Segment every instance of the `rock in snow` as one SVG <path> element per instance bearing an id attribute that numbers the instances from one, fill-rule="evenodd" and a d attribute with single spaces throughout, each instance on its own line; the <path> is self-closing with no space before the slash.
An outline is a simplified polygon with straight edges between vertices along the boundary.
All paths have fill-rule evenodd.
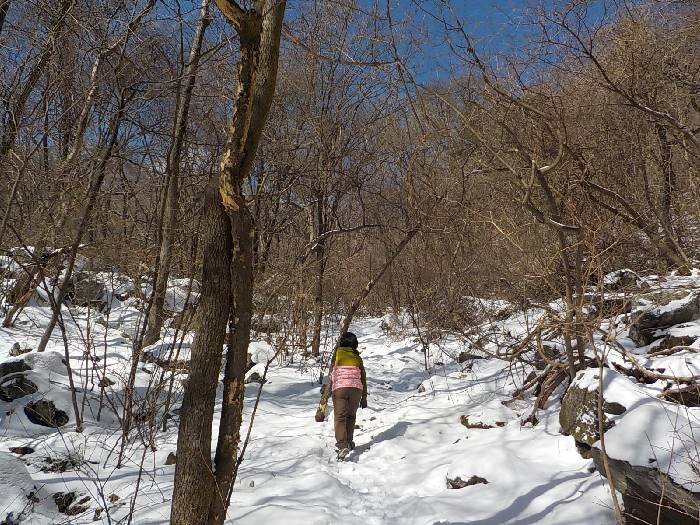
<path id="1" fill-rule="evenodd" d="M 590 458 L 590 450 L 592 445 L 600 439 L 598 409 L 598 394 L 596 389 L 589 389 L 587 384 L 575 381 L 568 389 L 563 399 L 559 416 L 559 420 L 562 431 L 565 435 L 571 435 L 574 439 L 579 450 L 583 457 Z M 617 415 L 624 413 L 625 408 L 621 403 L 604 400 L 603 405 L 603 413 Z M 598 378 L 594 370 L 588 370 L 579 378 L 584 378 L 585 374 L 592 375 L 590 379 L 594 382 Z M 606 416 L 604 426 L 606 431 L 613 427 L 614 422 Z"/>
<path id="2" fill-rule="evenodd" d="M 700 316 L 700 292 L 689 293 L 685 298 L 673 300 L 666 305 L 657 307 L 642 313 L 633 321 L 629 331 L 629 337 L 639 346 L 644 346 L 664 336 L 661 330 L 696 319 Z"/>
<path id="3" fill-rule="evenodd" d="M 20 374 L 0 379 L 0 399 L 6 402 L 11 402 L 23 397 L 34 393 L 38 391 L 38 386 L 28 379 L 24 375 Z"/>
<path id="4" fill-rule="evenodd" d="M 34 424 L 47 427 L 57 428 L 66 425 L 69 421 L 69 417 L 66 412 L 56 408 L 52 401 L 44 400 L 40 400 L 29 404 L 23 409 L 27 417 Z"/>
<path id="5" fill-rule="evenodd" d="M 625 461 L 609 457 L 607 462 L 617 491 L 622 494 L 622 501 L 624 505 L 624 515 L 625 525 L 636 525 L 642 523 L 665 525 L 697 525 L 700 511 L 700 494 L 691 492 L 681 487 L 668 476 L 657 468 L 632 465 Z M 593 458 L 598 471 L 609 478 L 600 449 L 593 449 Z"/>

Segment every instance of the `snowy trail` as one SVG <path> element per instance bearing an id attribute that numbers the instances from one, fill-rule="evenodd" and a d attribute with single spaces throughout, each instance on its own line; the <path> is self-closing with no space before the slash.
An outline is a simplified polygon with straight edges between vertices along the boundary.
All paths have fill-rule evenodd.
<path id="1" fill-rule="evenodd" d="M 474 525 L 579 524 L 610 524 L 615 522 L 607 505 L 608 495 L 599 474 L 587 471 L 592 462 L 580 458 L 571 439 L 560 435 L 556 412 L 543 412 L 540 424 L 534 428 L 520 428 L 518 411 L 505 408 L 500 402 L 513 387 L 503 363 L 489 360 L 475 362 L 472 372 L 462 373 L 457 364 L 447 364 L 439 375 L 429 377 L 424 373 L 423 356 L 409 340 L 394 342 L 383 336 L 377 319 L 354 325 L 369 378 L 369 409 L 358 411 L 356 449 L 345 463 L 335 463 L 332 412 L 323 424 L 314 423 L 313 416 L 318 398 L 318 385 L 290 369 L 274 370 L 265 388 L 253 432 L 253 439 L 234 494 L 229 518 L 238 523 L 267 523 L 271 520 L 303 524 L 470 524 Z M 455 490 L 446 488 L 446 477 L 468 479 L 476 474 L 489 482 Z M 505 423 L 502 427 L 487 429 L 467 429 L 458 422 L 461 413 L 486 424 Z M 426 392 L 418 394 L 417 387 L 424 381 Z M 255 386 L 246 395 L 253 401 Z"/>
<path id="2" fill-rule="evenodd" d="M 609 495 L 600 474 L 588 471 L 593 462 L 581 459 L 575 449 L 573 439 L 560 435 L 556 399 L 538 415 L 540 422 L 535 428 L 520 427 L 520 417 L 532 407 L 532 399 L 506 407 L 501 404 L 515 388 L 512 376 L 525 372 L 509 370 L 505 362 L 486 358 L 462 366 L 446 355 L 434 355 L 435 375 L 428 376 L 424 369 L 424 357 L 414 339 L 393 339 L 382 332 L 380 319 L 359 320 L 352 328 L 357 335 L 368 376 L 369 408 L 358 412 L 355 450 L 344 464 L 335 462 L 332 410 L 324 424 L 313 421 L 320 390 L 313 371 L 301 371 L 297 365 L 271 367 L 262 395 L 250 442 L 234 492 L 226 523 L 297 525 L 434 525 L 457 524 L 484 525 L 610 525 L 615 522 L 608 507 Z M 42 502 L 33 516 L 33 523 L 55 523 L 56 509 L 51 496 L 59 491 L 76 490 L 98 501 L 100 497 L 116 498 L 109 511 L 113 524 L 127 516 L 138 473 L 142 450 L 135 445 L 122 469 L 114 469 L 114 450 L 119 436 L 117 422 L 108 416 L 100 424 L 88 417 L 85 433 L 59 432 L 28 423 L 22 409 L 25 398 L 3 406 L 0 467 L 0 490 L 14 498 L 6 507 L 19 511 L 26 492 L 37 485 Z M 137 524 L 168 524 L 175 466 L 166 464 L 166 457 L 176 449 L 177 429 L 172 424 L 166 433 L 157 434 L 156 450 L 146 456 L 133 522 Z M 64 410 L 70 410 L 60 336 L 56 333 L 45 354 L 28 353 L 25 358 L 35 369 L 27 374 L 40 385 L 38 396 L 55 400 Z M 95 324 L 95 337 L 108 341 L 111 377 L 124 378 L 131 350 L 124 321 L 105 331 Z M 8 352 L 12 341 L 21 340 L 31 347 L 38 340 L 47 313 L 40 308 L 30 308 L 18 328 L 0 331 L 3 350 Z M 44 456 L 56 457 L 75 456 L 86 461 L 77 471 L 42 472 Z M 20 460 L 7 456 L 9 446 L 33 445 L 37 452 L 22 459 L 28 470 L 19 472 Z M 138 367 L 137 388 L 145 388 L 159 367 L 151 363 Z M 447 477 L 466 480 L 477 475 L 489 483 L 448 490 Z M 257 392 L 258 384 L 247 385 L 243 436 Z M 72 523 L 93 523 L 95 503 L 83 515 L 61 518 Z M 72 357 L 79 364 L 83 346 L 71 325 Z M 461 415 L 495 428 L 470 430 L 458 422 Z M 463 348 L 457 341 L 447 342 L 442 348 L 455 357 Z M 253 353 L 271 351 L 267 345 L 257 341 L 250 346 Z M 127 323 L 135 315 L 132 309 L 125 309 Z M 219 409 L 217 405 L 213 436 L 217 432 Z"/>

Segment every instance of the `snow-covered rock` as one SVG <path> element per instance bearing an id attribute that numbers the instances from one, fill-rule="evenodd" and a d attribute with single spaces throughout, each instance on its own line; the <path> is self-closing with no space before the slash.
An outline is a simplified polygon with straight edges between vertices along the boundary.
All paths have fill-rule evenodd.
<path id="1" fill-rule="evenodd" d="M 700 316 L 700 291 L 695 291 L 682 298 L 673 300 L 663 306 L 658 306 L 642 312 L 633 322 L 629 331 L 629 337 L 639 346 L 645 346 L 664 335 L 662 331 L 670 327 L 696 319 Z"/>

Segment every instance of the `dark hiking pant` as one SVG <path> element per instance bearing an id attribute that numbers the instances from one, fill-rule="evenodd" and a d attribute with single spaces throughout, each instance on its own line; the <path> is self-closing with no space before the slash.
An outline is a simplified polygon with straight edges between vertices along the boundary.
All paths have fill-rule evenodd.
<path id="1" fill-rule="evenodd" d="M 357 388 L 338 388 L 332 392 L 334 415 L 334 425 L 336 441 L 336 447 L 341 450 L 344 448 L 349 448 L 350 443 L 353 439 L 356 418 L 356 414 L 362 395 L 362 390 Z"/>

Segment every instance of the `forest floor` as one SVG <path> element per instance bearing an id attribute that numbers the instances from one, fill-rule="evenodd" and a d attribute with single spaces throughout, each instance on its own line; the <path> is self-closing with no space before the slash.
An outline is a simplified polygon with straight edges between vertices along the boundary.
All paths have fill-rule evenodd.
<path id="1" fill-rule="evenodd" d="M 369 407 L 358 412 L 355 449 L 344 464 L 335 461 L 332 412 L 323 424 L 313 421 L 319 397 L 318 368 L 297 364 L 271 365 L 262 393 L 250 441 L 233 494 L 227 522 L 247 524 L 335 524 L 606 525 L 614 523 L 606 481 L 576 451 L 573 438 L 561 436 L 558 417 L 560 391 L 538 415 L 538 425 L 520 425 L 532 408 L 532 397 L 503 406 L 531 369 L 490 358 L 456 362 L 463 344 L 449 338 L 432 347 L 428 374 L 422 346 L 414 336 L 388 335 L 382 328 L 382 318 L 360 319 L 353 325 L 368 375 Z M 118 420 L 106 405 L 98 418 L 100 375 L 84 357 L 86 339 L 115 384 L 105 391 L 118 407 L 131 356 L 131 339 L 140 312 L 132 303 L 113 300 L 110 318 L 97 321 L 95 313 L 77 307 L 65 322 L 70 355 L 79 390 L 77 401 L 85 420 L 85 431 L 76 434 L 66 371 L 62 362 L 64 343 L 58 328 L 45 353 L 30 352 L 10 358 L 10 348 L 35 349 L 48 317 L 49 307 L 29 306 L 11 328 L 0 330 L 0 362 L 24 361 L 31 369 L 24 374 L 39 391 L 0 405 L 0 521 L 12 513 L 7 523 L 86 523 L 167 524 L 175 467 L 165 461 L 176 448 L 177 426 L 171 421 L 166 431 L 156 433 L 152 448 L 143 449 L 141 438 L 150 439 L 147 424 L 136 430 L 124 453 L 123 467 L 117 468 L 120 434 Z M 50 400 L 69 416 L 70 422 L 59 429 L 35 425 L 23 409 L 38 399 Z M 141 364 L 137 372 L 137 394 L 145 392 L 163 370 L 156 363 Z M 247 384 L 243 436 L 260 385 Z M 260 363 L 273 351 L 266 343 L 258 341 L 251 345 L 252 356 Z M 514 315 L 501 327 L 515 333 L 524 330 L 525 320 Z M 448 479 L 470 480 L 474 475 L 478 483 L 459 489 L 449 488 Z M 29 446 L 32 452 L 22 456 L 9 450 Z M 57 512 L 68 493 L 68 515 Z M 180 357 L 186 357 L 191 335 L 186 336 Z M 492 428 L 466 428 L 459 420 L 464 415 L 472 426 Z M 220 407 L 216 406 L 214 437 Z M 248 374 L 262 371 L 261 363 Z M 165 334 L 163 345 L 173 338 Z"/>

